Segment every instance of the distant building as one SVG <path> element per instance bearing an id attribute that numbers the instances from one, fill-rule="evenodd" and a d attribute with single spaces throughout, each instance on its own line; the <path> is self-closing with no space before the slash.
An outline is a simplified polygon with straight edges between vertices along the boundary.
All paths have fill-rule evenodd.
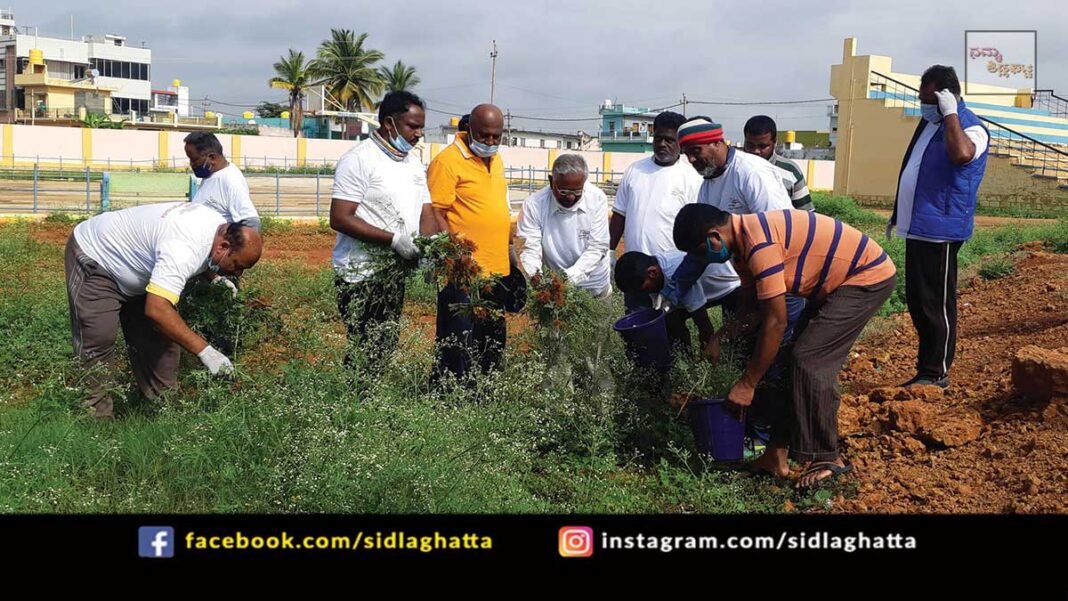
<path id="1" fill-rule="evenodd" d="M 581 131 L 574 133 L 550 132 L 506 127 L 501 144 L 508 147 L 586 151 L 600 151 L 600 146 L 597 138 L 591 135 Z M 438 133 L 428 135 L 428 141 L 434 143 L 452 143 L 455 138 L 460 117 L 454 116 L 447 125 L 443 125 Z"/>
<path id="2" fill-rule="evenodd" d="M 610 100 L 605 100 L 600 107 L 599 112 L 602 118 L 602 123 L 599 140 L 602 149 L 607 152 L 632 152 L 641 153 L 652 152 L 652 145 L 653 123 L 657 114 L 646 108 L 628 106 L 616 103 Z"/>
<path id="3" fill-rule="evenodd" d="M 175 114 L 179 117 L 190 117 L 189 92 L 188 87 L 182 86 L 180 80 L 174 80 L 171 87 L 161 90 L 152 90 L 152 102 L 149 110 L 153 113 L 158 113 Z"/>
<path id="4" fill-rule="evenodd" d="M 12 13 L 3 10 L 0 14 L 0 122 L 33 122 L 39 119 L 63 121 L 78 118 L 79 109 L 84 107 L 88 112 L 122 115 L 128 119 L 131 114 L 143 116 L 148 114 L 151 101 L 151 49 L 127 46 L 127 37 L 112 34 L 67 39 L 37 35 L 36 29 L 26 27 L 20 33 Z M 102 106 L 99 101 L 106 97 L 109 103 Z"/>

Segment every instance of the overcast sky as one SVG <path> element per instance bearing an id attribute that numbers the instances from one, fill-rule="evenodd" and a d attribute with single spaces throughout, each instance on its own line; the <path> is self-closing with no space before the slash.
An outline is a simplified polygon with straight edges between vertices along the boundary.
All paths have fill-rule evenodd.
<path id="1" fill-rule="evenodd" d="M 39 26 L 41 34 L 69 37 L 72 14 L 76 34 L 120 33 L 138 46 L 142 40 L 153 50 L 153 84 L 161 88 L 177 77 L 190 87 L 191 97 L 251 106 L 263 100 L 284 100 L 285 93 L 267 88 L 273 63 L 291 47 L 311 56 L 332 27 L 369 33 L 369 46 L 385 52 L 387 64 L 399 59 L 416 66 L 423 83 L 416 89 L 433 109 L 459 114 L 490 97 L 490 41 L 496 38 L 498 49 L 496 103 L 515 114 L 547 118 L 587 118 L 591 121 L 512 121 L 515 127 L 597 132 L 597 109 L 604 98 L 651 108 L 677 103 L 685 91 L 689 100 L 772 101 L 827 98 L 830 65 L 840 62 L 843 38 L 858 37 L 858 53 L 892 55 L 895 71 L 917 73 L 933 63 L 954 64 L 963 75 L 965 29 L 1038 29 L 1038 86 L 1068 92 L 1068 14 L 1051 1 L 905 0 L 877 5 L 843 0 L 767 0 L 752 2 L 717 0 L 626 2 L 536 0 L 454 1 L 226 0 L 155 4 L 141 0 L 7 0 L 20 26 Z M 825 102 L 784 107 L 689 106 L 689 114 L 705 113 L 724 123 L 730 136 L 738 136 L 746 117 L 764 112 L 777 118 L 781 129 L 828 129 Z M 235 115 L 246 109 L 215 104 L 211 109 Z M 431 124 L 448 118 L 432 112 Z"/>

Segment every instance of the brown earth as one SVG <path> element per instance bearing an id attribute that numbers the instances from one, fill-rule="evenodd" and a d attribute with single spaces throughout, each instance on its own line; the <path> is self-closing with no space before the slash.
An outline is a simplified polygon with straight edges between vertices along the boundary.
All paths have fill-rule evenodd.
<path id="1" fill-rule="evenodd" d="M 1068 256 L 1032 251 L 1017 264 L 1014 274 L 996 281 L 976 280 L 959 294 L 959 334 L 956 358 L 951 371 L 951 387 L 943 393 L 930 387 L 908 391 L 885 386 L 911 378 L 917 341 L 908 315 L 893 316 L 887 327 L 857 345 L 842 376 L 844 393 L 840 416 L 845 456 L 855 464 L 860 493 L 837 508 L 844 512 L 1068 512 L 1068 403 L 1022 395 L 1013 384 L 1013 362 L 1020 349 L 1032 344 L 1039 349 L 1057 349 L 1068 346 Z"/>

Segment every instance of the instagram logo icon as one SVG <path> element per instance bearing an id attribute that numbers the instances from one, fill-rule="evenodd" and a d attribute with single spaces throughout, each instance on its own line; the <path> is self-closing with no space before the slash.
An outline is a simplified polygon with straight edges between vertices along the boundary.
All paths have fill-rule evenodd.
<path id="1" fill-rule="evenodd" d="M 593 529 L 589 527 L 571 526 L 560 528 L 559 535 L 559 552 L 562 557 L 590 557 L 593 553 Z"/>

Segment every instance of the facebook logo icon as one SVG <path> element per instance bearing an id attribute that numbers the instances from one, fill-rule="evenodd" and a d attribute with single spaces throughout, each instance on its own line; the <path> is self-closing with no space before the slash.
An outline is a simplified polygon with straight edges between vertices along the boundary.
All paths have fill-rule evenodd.
<path id="1" fill-rule="evenodd" d="M 139 527 L 138 540 L 139 538 L 139 556 L 151 558 L 172 558 L 174 555 L 174 531 L 172 527 L 156 526 Z"/>

